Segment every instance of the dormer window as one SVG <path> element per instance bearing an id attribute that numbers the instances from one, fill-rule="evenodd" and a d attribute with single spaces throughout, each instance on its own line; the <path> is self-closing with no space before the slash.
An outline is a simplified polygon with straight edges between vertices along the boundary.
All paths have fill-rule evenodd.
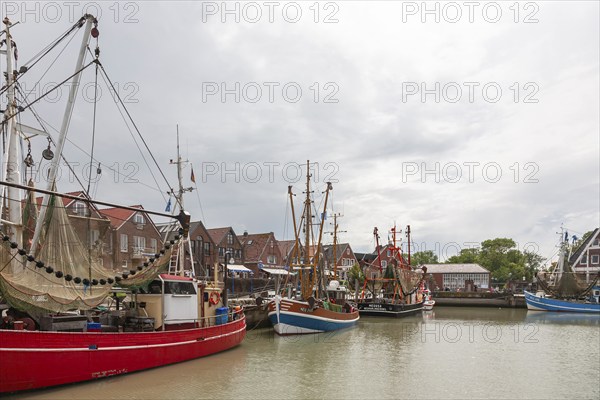
<path id="1" fill-rule="evenodd" d="M 138 225 L 144 225 L 145 223 L 145 219 L 143 215 L 144 214 L 138 213 L 137 212 L 134 216 L 134 223 Z"/>
<path id="2" fill-rule="evenodd" d="M 77 215 L 82 216 L 86 216 L 88 215 L 87 208 L 87 204 L 84 202 L 80 201 L 76 201 L 74 205 L 74 213 Z"/>

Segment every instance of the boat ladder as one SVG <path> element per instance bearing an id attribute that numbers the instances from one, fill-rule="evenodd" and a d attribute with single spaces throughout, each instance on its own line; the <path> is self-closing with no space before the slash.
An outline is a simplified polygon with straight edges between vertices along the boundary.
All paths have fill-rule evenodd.
<path id="1" fill-rule="evenodd" d="M 171 275 L 177 275 L 183 268 L 184 267 L 179 268 L 179 258 L 180 248 L 179 243 L 175 243 L 172 247 L 173 249 L 171 255 L 168 273 Z"/>

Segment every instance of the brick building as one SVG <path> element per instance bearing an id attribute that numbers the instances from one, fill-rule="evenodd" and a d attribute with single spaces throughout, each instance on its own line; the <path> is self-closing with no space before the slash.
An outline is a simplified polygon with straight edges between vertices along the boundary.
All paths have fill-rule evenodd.
<path id="1" fill-rule="evenodd" d="M 336 255 L 334 259 L 333 245 L 327 245 L 323 246 L 323 251 L 326 271 L 328 272 L 330 276 L 333 276 L 334 266 L 337 266 L 337 279 L 343 281 L 347 280 L 348 272 L 358 261 L 349 243 L 340 243 L 336 245 Z"/>
<path id="2" fill-rule="evenodd" d="M 252 270 L 257 277 L 262 268 L 274 269 L 278 268 L 282 269 L 284 258 L 273 232 L 257 234 L 249 234 L 245 232 L 241 239 L 244 255 L 244 266 Z"/>
<path id="3" fill-rule="evenodd" d="M 120 208 L 99 209 L 99 213 L 110 220 L 110 236 L 106 246 L 108 250 L 104 257 L 104 265 L 111 265 L 115 269 L 130 269 L 137 266 L 153 255 L 162 248 L 163 243 L 159 232 L 155 224 L 143 210 L 141 205 L 130 206 L 140 210 L 138 211 L 129 210 Z"/>
<path id="4" fill-rule="evenodd" d="M 213 268 L 217 259 L 216 251 L 216 247 L 207 229 L 201 221 L 190 222 L 189 234 L 192 257 L 189 257 L 189 249 L 186 249 L 186 258 L 185 269 L 188 270 L 191 268 L 191 259 L 194 259 L 194 269 L 196 276 L 205 277 L 210 275 L 211 268 Z M 156 224 L 163 240 L 171 240 L 177 233 L 179 229 L 179 224 L 167 223 Z"/>
<path id="5" fill-rule="evenodd" d="M 472 291 L 476 289 L 489 289 L 490 285 L 490 272 L 486 269 L 478 264 L 425 264 L 428 273 L 432 276 L 436 286 L 431 290 L 443 290 L 447 288 L 453 291 L 461 290 L 462 291 Z"/>
<path id="6" fill-rule="evenodd" d="M 225 261 L 225 252 L 229 252 L 234 258 L 236 264 L 243 264 L 243 260 L 242 245 L 239 239 L 231 227 L 225 227 L 221 228 L 214 228 L 206 229 L 216 249 L 216 260 L 223 265 Z"/>

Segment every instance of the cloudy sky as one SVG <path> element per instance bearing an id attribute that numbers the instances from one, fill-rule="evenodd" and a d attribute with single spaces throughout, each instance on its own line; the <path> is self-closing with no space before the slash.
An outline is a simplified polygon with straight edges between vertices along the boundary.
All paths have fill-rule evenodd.
<path id="1" fill-rule="evenodd" d="M 333 212 L 340 213 L 340 240 L 350 242 L 356 251 L 372 251 L 374 225 L 384 233 L 395 224 L 401 229 L 410 223 L 417 250 L 434 250 L 442 259 L 469 245 L 496 237 L 508 237 L 548 258 L 553 254 L 561 223 L 577 236 L 600 225 L 599 3 L 587 1 L 490 2 L 396 2 L 392 1 L 284 2 L 154 2 L 38 3 L 2 2 L 2 15 L 21 23 L 12 29 L 23 65 L 74 22 L 86 10 L 99 16 L 101 61 L 171 184 L 176 184 L 175 168 L 168 163 L 176 154 L 176 124 L 180 131 L 182 155 L 193 165 L 198 191 L 186 196 L 186 205 L 194 219 L 203 219 L 207 227 L 233 226 L 237 233 L 273 231 L 278 238 L 292 238 L 287 201 L 287 185 L 302 197 L 306 160 L 312 161 L 314 191 L 319 195 L 328 179 L 333 182 Z M 91 187 L 97 199 L 124 204 L 142 204 L 148 209 L 164 211 L 167 187 L 154 166 L 159 190 L 138 150 L 101 77 L 102 96 L 98 100 L 94 165 L 101 162 L 102 174 Z M 82 77 L 83 88 L 71 125 L 65 155 L 76 163 L 77 174 L 86 173 L 91 141 L 94 70 L 89 68 Z M 23 78 L 23 85 L 33 98 L 72 73 L 81 38 L 79 34 L 65 47 L 64 43 Z M 50 130 L 59 128 L 67 89 L 35 105 Z M 59 184 L 63 190 L 78 190 L 65 169 Z M 37 161 L 45 142 L 32 143 Z M 185 186 L 189 186 L 190 165 L 184 170 Z M 32 115 L 23 116 L 23 121 L 35 126 Z M 64 46 L 60 60 L 53 62 Z"/>

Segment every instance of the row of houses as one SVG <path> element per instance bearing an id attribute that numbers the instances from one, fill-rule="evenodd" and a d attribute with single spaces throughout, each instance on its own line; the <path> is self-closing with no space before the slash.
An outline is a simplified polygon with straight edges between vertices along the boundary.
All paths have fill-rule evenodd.
<path id="1" fill-rule="evenodd" d="M 95 257 L 105 265 L 116 270 L 128 270 L 140 264 L 160 250 L 165 240 L 171 240 L 177 230 L 171 223 L 155 224 L 141 205 L 130 206 L 131 209 L 113 208 L 101 209 L 89 202 L 84 192 L 73 192 L 68 194 L 78 199 L 62 198 L 63 206 L 82 242 L 90 246 Z M 190 247 L 186 252 L 186 261 L 188 269 L 193 259 L 196 274 L 209 274 L 217 263 L 225 264 L 225 254 L 229 255 L 228 264 L 244 265 L 256 277 L 266 274 L 284 271 L 292 252 L 294 245 L 294 240 L 277 240 L 273 232 L 254 234 L 245 233 L 237 235 L 232 227 L 208 228 L 200 221 L 190 223 Z M 346 279 L 348 269 L 358 262 L 349 244 L 345 243 L 337 246 L 336 251 L 340 279 Z M 333 246 L 324 246 L 326 264 L 333 266 Z M 37 205 L 41 205 L 40 197 Z"/>
<path id="2" fill-rule="evenodd" d="M 131 206 L 132 210 L 117 208 L 100 209 L 88 202 L 83 192 L 69 193 L 79 200 L 62 199 L 64 206 L 83 242 L 87 242 L 95 255 L 107 266 L 111 266 L 115 269 L 128 269 L 138 265 L 161 248 L 164 240 L 170 240 L 176 230 L 171 224 L 155 224 L 140 205 Z M 246 232 L 238 236 L 232 227 L 207 228 L 200 220 L 190 224 L 190 248 L 186 253 L 188 268 L 194 259 L 194 269 L 198 275 L 209 274 L 216 263 L 225 264 L 225 255 L 229 253 L 228 263 L 243 266 L 256 277 L 283 272 L 293 256 L 294 240 L 277 240 L 273 232 L 253 234 Z M 357 263 L 368 277 L 372 279 L 380 277 L 394 257 L 391 245 L 384 245 L 370 253 L 355 253 L 349 243 L 339 243 L 334 250 L 332 245 L 323 246 L 324 268 L 332 276 L 335 268 L 338 279 L 347 281 L 349 269 Z M 439 287 L 452 289 L 465 288 L 470 284 L 482 288 L 490 287 L 490 272 L 476 264 L 432 264 L 426 266 Z M 597 228 L 572 254 L 569 260 L 581 277 L 587 281 L 600 271 L 600 229 Z"/>

